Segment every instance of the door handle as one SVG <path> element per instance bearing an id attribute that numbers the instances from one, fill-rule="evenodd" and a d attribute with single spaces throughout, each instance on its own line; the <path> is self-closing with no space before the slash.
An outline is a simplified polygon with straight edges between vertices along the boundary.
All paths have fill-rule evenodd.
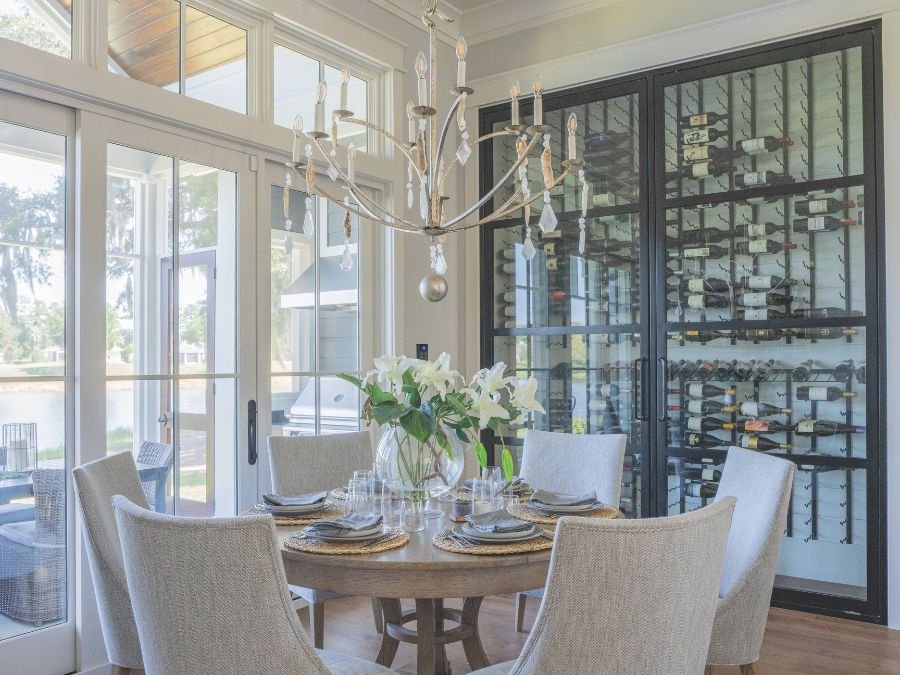
<path id="1" fill-rule="evenodd" d="M 637 357 L 632 364 L 632 394 L 633 416 L 636 421 L 646 421 L 646 389 L 644 381 L 644 371 L 643 364 L 647 361 L 647 357 Z M 637 387 L 640 389 L 638 397 Z"/>
<path id="2" fill-rule="evenodd" d="M 668 417 L 667 408 L 666 383 L 668 374 L 667 357 L 659 357 L 657 361 L 658 373 L 660 384 L 660 394 L 658 398 L 657 415 L 657 420 L 661 422 L 667 421 Z"/>
<path id="3" fill-rule="evenodd" d="M 257 404 L 255 400 L 250 400 L 248 403 L 248 464 L 255 465 L 258 459 L 257 442 Z"/>

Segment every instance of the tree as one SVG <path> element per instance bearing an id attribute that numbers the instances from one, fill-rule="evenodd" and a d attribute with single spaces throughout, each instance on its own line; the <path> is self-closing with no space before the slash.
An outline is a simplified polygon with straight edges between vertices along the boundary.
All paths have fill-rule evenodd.
<path id="1" fill-rule="evenodd" d="M 180 332 L 181 340 L 187 343 L 202 346 L 206 345 L 207 335 L 207 304 L 206 300 L 201 300 L 196 303 L 186 305 L 181 308 L 181 322 Z"/>
<path id="2" fill-rule="evenodd" d="M 17 13 L 0 16 L 0 38 L 5 38 L 55 54 L 68 58 L 70 54 L 70 48 L 55 35 L 40 18 L 32 15 L 25 3 L 19 2 L 16 7 Z"/>

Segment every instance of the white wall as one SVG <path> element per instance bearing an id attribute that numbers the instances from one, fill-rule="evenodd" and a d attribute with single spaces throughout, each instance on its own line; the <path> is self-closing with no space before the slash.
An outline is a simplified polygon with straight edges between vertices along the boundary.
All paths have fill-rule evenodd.
<path id="1" fill-rule="evenodd" d="M 900 250 L 900 229 L 892 218 L 900 209 L 900 192 L 890 189 L 900 181 L 900 94 L 900 3 L 896 0 L 858 0 L 854 4 L 838 0 L 798 0 L 774 3 L 763 0 L 712 3 L 700 1 L 669 3 L 641 0 L 600 9 L 594 16 L 576 18 L 470 46 L 475 94 L 470 102 L 470 125 L 477 124 L 477 107 L 507 100 L 509 85 L 516 78 L 524 85 L 540 76 L 549 90 L 608 78 L 878 17 L 883 20 L 884 108 L 885 235 L 888 264 L 885 271 L 887 317 L 887 396 L 888 422 L 887 442 L 888 524 L 900 509 L 900 454 L 894 449 L 900 441 L 900 427 L 889 422 L 900 398 L 900 358 L 892 348 L 895 336 L 900 335 L 900 266 L 890 264 L 892 252 Z M 458 313 L 460 323 L 473 327 L 462 345 L 471 368 L 477 365 L 479 356 L 474 327 L 479 326 L 478 263 L 478 238 L 467 234 L 465 272 L 468 281 L 465 298 L 449 298 L 445 301 L 462 300 L 447 312 Z M 900 628 L 900 534 L 888 529 L 888 615 L 890 627 Z M 477 175 L 466 176 L 466 196 L 469 201 L 478 193 Z M 584 50 L 572 54 L 571 45 L 578 45 Z M 726 17 L 720 10 L 726 9 L 733 14 Z M 468 32 L 464 16 L 462 33 Z M 656 34 L 645 31 L 650 25 Z"/>

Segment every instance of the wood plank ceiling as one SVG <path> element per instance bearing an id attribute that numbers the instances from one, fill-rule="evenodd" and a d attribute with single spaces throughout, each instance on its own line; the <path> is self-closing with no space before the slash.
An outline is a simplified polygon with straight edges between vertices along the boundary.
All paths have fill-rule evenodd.
<path id="1" fill-rule="evenodd" d="M 158 86 L 165 86 L 179 82 L 179 28 L 180 2 L 173 0 L 108 0 L 108 40 L 110 57 L 132 78 Z M 186 10 L 185 43 L 185 74 L 186 78 L 246 57 L 246 31 L 189 6 Z"/>

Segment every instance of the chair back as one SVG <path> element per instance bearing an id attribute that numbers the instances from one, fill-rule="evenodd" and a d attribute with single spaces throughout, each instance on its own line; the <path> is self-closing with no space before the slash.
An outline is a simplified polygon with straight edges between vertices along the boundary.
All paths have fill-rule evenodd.
<path id="1" fill-rule="evenodd" d="M 123 497 L 113 497 L 129 590 L 131 595 L 147 673 L 151 675 L 175 673 L 264 673 L 272 675 L 330 673 L 307 640 L 292 604 L 278 546 L 274 523 L 270 516 L 227 518 L 185 518 L 159 514 L 136 506 Z"/>
<path id="2" fill-rule="evenodd" d="M 371 434 L 366 431 L 317 436 L 269 436 L 270 465 L 273 493 L 284 495 L 295 495 L 314 491 L 329 490 L 347 483 L 355 470 L 372 470 L 374 460 Z"/>
<path id="3" fill-rule="evenodd" d="M 528 430 L 525 437 L 520 475 L 532 486 L 547 490 L 576 494 L 596 491 L 599 500 L 612 506 L 619 507 L 626 438 L 625 434 L 597 434 L 587 435 Z"/>
<path id="4" fill-rule="evenodd" d="M 673 673 L 702 673 L 711 635 L 718 587 L 734 503 L 733 497 L 687 514 L 665 518 L 639 519 L 595 519 L 564 517 L 558 522 L 546 590 L 535 624 L 520 655 L 510 673 L 521 675 L 562 675 L 572 673 L 591 673 L 595 675 L 669 675 Z"/>
<path id="5" fill-rule="evenodd" d="M 737 500 L 719 592 L 721 598 L 710 653 L 710 663 L 751 663 L 757 659 L 762 642 L 789 505 L 795 467 L 792 462 L 741 447 L 730 447 L 716 495 L 716 502 L 736 496 Z"/>
<path id="6" fill-rule="evenodd" d="M 46 546 L 65 546 L 65 474 L 63 469 L 35 469 L 32 473 L 35 515 L 35 544 Z"/>
<path id="7" fill-rule="evenodd" d="M 144 492 L 149 505 L 155 505 L 158 489 L 164 489 L 168 478 L 168 474 L 174 463 L 174 444 L 149 441 L 143 441 L 139 449 L 136 463 L 151 466 L 166 467 L 166 480 L 142 482 Z"/>
<path id="8" fill-rule="evenodd" d="M 113 664 L 128 668 L 142 668 L 141 649 L 128 590 L 117 526 L 111 500 L 114 495 L 121 495 L 141 506 L 148 506 L 132 454 L 128 452 L 122 452 L 75 467 L 72 472 L 76 502 L 79 508 L 85 543 L 98 603 L 100 620 L 109 659 Z"/>

